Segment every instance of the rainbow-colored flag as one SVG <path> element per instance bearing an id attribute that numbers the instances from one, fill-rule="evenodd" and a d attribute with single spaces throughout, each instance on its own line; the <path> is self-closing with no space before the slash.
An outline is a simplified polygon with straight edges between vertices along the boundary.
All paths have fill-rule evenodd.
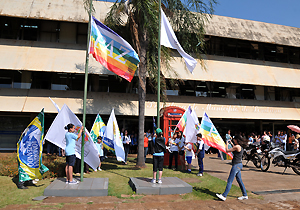
<path id="1" fill-rule="evenodd" d="M 138 56 L 132 46 L 116 33 L 105 25 L 92 16 L 91 25 L 91 29 L 89 49 L 89 54 L 92 54 L 95 59 L 109 70 L 113 72 L 123 78 L 131 82 L 137 68 L 137 66 L 140 61 Z"/>
<path id="2" fill-rule="evenodd" d="M 202 134 L 202 139 L 203 139 L 205 144 L 209 146 L 213 147 L 225 153 L 231 157 L 232 159 L 233 157 L 232 153 L 226 153 L 225 144 L 225 143 L 218 132 L 214 125 L 206 113 L 205 111 L 202 118 L 200 129 L 200 133 Z"/>
<path id="3" fill-rule="evenodd" d="M 105 129 L 106 129 L 105 123 L 103 121 L 100 115 L 98 113 L 96 117 L 93 125 L 90 132 L 91 137 L 93 140 L 93 142 L 97 142 L 97 140 L 98 136 L 99 136 L 103 137 Z"/>
<path id="4" fill-rule="evenodd" d="M 189 106 L 188 108 L 183 115 L 176 126 L 179 130 L 183 132 L 186 126 L 187 118 L 187 112 L 191 113 L 192 111 L 191 107 Z"/>

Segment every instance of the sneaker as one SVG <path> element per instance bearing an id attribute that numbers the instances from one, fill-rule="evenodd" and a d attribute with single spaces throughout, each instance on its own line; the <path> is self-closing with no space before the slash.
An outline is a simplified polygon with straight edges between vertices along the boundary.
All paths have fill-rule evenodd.
<path id="1" fill-rule="evenodd" d="M 153 184 L 157 183 L 156 182 L 156 179 L 152 179 L 151 182 Z"/>
<path id="2" fill-rule="evenodd" d="M 68 184 L 69 184 L 69 181 L 67 179 L 65 183 Z"/>
<path id="3" fill-rule="evenodd" d="M 93 171 L 97 172 L 97 168 Z"/>
<path id="4" fill-rule="evenodd" d="M 187 170 L 186 169 L 186 173 L 191 173 L 191 171 Z"/>
<path id="5" fill-rule="evenodd" d="M 98 171 L 102 171 L 103 170 L 99 167 L 98 166 Z"/>
<path id="6" fill-rule="evenodd" d="M 162 180 L 160 178 L 157 183 L 160 184 L 162 184 Z"/>
<path id="7" fill-rule="evenodd" d="M 239 199 L 237 200 L 247 200 L 248 198 L 248 196 L 242 196 L 237 198 Z"/>
<path id="8" fill-rule="evenodd" d="M 74 184 L 78 184 L 79 182 L 74 180 L 73 181 L 69 181 L 69 184 L 72 184 L 70 185 Z"/>
<path id="9" fill-rule="evenodd" d="M 220 200 L 225 201 L 226 200 L 226 196 L 225 198 L 222 194 L 216 194 L 216 195 Z"/>
<path id="10" fill-rule="evenodd" d="M 196 175 L 202 177 L 204 175 L 201 173 L 199 173 Z"/>

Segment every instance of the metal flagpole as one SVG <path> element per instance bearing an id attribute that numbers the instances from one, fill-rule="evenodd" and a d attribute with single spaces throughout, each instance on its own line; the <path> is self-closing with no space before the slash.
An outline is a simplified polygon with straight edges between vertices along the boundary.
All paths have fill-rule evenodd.
<path id="1" fill-rule="evenodd" d="M 91 18 L 92 4 L 92 0 L 90 0 L 89 14 L 88 30 L 87 39 L 87 44 L 86 57 L 85 70 L 85 74 L 84 91 L 83 110 L 83 126 L 81 150 L 81 172 L 80 181 L 83 182 L 84 164 L 84 154 L 85 132 L 86 114 L 86 106 L 87 92 L 88 74 L 89 55 L 89 46 L 90 40 L 91 22 Z"/>
<path id="2" fill-rule="evenodd" d="M 160 65 L 161 49 L 160 39 L 161 37 L 161 0 L 159 0 L 159 17 L 158 15 L 159 22 L 158 39 L 158 67 L 157 84 L 158 82 L 157 91 L 157 123 L 157 128 L 160 128 Z"/>

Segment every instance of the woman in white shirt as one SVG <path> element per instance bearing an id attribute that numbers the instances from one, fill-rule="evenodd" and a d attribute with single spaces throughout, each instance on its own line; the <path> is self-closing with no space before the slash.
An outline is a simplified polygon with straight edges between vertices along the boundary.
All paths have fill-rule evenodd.
<path id="1" fill-rule="evenodd" d="M 128 132 L 126 129 L 124 132 L 123 140 L 122 138 L 124 148 L 125 156 L 124 164 L 127 165 L 127 159 L 129 151 L 131 140 L 130 135 L 129 137 Z"/>
<path id="2" fill-rule="evenodd" d="M 175 159 L 175 166 L 174 170 L 177 170 L 178 164 L 178 149 L 179 139 L 177 137 L 177 133 L 174 133 L 172 137 L 172 138 L 169 139 L 170 152 L 169 159 L 169 169 L 173 168 L 172 167 L 173 159 L 173 155 Z"/>

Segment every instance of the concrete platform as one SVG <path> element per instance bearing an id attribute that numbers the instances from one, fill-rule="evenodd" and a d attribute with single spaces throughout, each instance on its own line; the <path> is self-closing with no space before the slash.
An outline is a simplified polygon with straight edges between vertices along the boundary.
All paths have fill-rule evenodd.
<path id="1" fill-rule="evenodd" d="M 129 183 L 132 188 L 136 193 L 136 194 L 155 195 L 179 194 L 183 194 L 192 192 L 192 186 L 188 184 L 180 179 L 176 177 L 162 177 L 162 184 L 152 184 L 151 182 L 151 178 L 133 177 L 131 177 Z"/>
<path id="2" fill-rule="evenodd" d="M 74 185 L 70 185 L 65 183 L 66 179 L 64 178 L 58 178 L 52 183 L 44 190 L 44 196 L 51 196 L 72 197 L 81 197 L 102 196 L 107 196 L 108 194 L 108 178 L 84 178 L 83 181 L 78 184 Z"/>

